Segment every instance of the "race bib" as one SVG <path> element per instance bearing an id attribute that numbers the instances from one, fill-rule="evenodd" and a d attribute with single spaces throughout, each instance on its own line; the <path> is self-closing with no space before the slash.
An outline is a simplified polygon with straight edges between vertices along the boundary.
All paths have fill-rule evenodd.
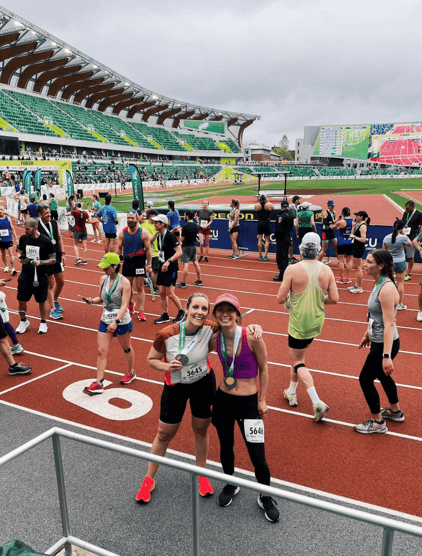
<path id="1" fill-rule="evenodd" d="M 203 229 L 204 228 L 208 225 L 208 221 L 204 220 L 202 220 L 200 221 L 200 225 Z"/>
<path id="2" fill-rule="evenodd" d="M 256 443 L 264 443 L 264 424 L 262 419 L 244 419 L 244 431 L 247 442 Z"/>
<path id="3" fill-rule="evenodd" d="M 145 269 L 143 268 L 137 268 L 135 272 L 136 275 L 144 275 L 145 273 Z"/>
<path id="4" fill-rule="evenodd" d="M 206 374 L 208 371 L 207 359 L 203 361 L 193 365 L 187 366 L 182 368 L 181 373 L 181 382 L 185 383 L 196 382 L 200 378 Z"/>
<path id="5" fill-rule="evenodd" d="M 164 252 L 160 251 L 162 252 L 159 252 L 158 256 L 159 262 L 164 263 L 165 263 L 165 257 Z"/>
<path id="6" fill-rule="evenodd" d="M 374 319 L 370 318 L 368 320 L 368 333 L 370 336 L 373 335 L 373 327 Z"/>
<path id="7" fill-rule="evenodd" d="M 404 233 L 405 235 L 409 235 L 411 232 L 411 228 L 409 227 L 404 227 Z"/>
<path id="8" fill-rule="evenodd" d="M 26 248 L 26 258 L 30 259 L 31 260 L 40 259 L 40 247 L 38 246 L 27 245 Z"/>
<path id="9" fill-rule="evenodd" d="M 5 237 L 9 235 L 9 230 L 7 229 L 0 229 L 0 235 L 1 237 Z"/>
<path id="10" fill-rule="evenodd" d="M 103 314 L 101 319 L 104 323 L 109 324 L 110 324 L 116 320 L 119 310 L 112 310 L 110 311 L 106 309 L 104 309 Z"/>

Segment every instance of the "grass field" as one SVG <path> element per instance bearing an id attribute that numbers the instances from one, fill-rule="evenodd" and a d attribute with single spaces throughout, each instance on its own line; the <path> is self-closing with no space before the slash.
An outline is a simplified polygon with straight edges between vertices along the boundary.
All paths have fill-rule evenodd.
<path id="1" fill-rule="evenodd" d="M 291 196 L 296 192 L 313 191 L 317 194 L 319 190 L 332 190 L 333 194 L 352 194 L 356 195 L 369 194 L 383 194 L 387 195 L 403 208 L 407 199 L 393 192 L 403 190 L 422 189 L 422 178 L 404 179 L 392 179 L 367 179 L 345 180 L 338 179 L 326 180 L 313 180 L 287 181 L 287 194 Z M 222 184 L 220 185 L 211 185 L 206 188 L 202 185 L 181 189 L 172 189 L 160 190 L 145 193 L 145 199 L 153 199 L 155 208 L 165 207 L 169 199 L 175 200 L 176 204 L 185 201 L 201 200 L 208 196 L 226 195 L 230 197 L 243 196 L 253 196 L 257 194 L 258 188 L 257 184 L 246 184 L 240 185 Z M 131 209 L 132 194 L 113 196 L 113 203 L 118 211 L 126 212 Z M 266 190 L 272 189 L 277 190 L 284 189 L 284 181 L 277 182 L 261 182 L 261 189 Z M 65 206 L 65 201 L 60 201 L 59 206 Z M 417 206 L 418 210 L 422 210 L 422 206 Z"/>

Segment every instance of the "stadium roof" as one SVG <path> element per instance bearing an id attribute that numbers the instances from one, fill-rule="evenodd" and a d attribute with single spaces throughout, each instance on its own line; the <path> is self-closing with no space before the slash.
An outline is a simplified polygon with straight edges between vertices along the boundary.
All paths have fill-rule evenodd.
<path id="1" fill-rule="evenodd" d="M 239 141 L 243 134 L 243 130 L 261 117 L 257 115 L 230 112 L 191 104 L 156 93 L 137 84 L 17 15 L 0 6 L 0 83 L 39 93 L 49 97 L 64 100 L 103 112 L 110 107 L 113 114 L 133 118 L 136 113 L 142 115 L 142 121 L 147 122 L 152 115 L 157 116 L 157 124 L 163 124 L 166 119 L 171 119 L 175 129 L 183 119 L 227 122 L 227 127 L 234 126 L 239 128 L 238 133 Z"/>

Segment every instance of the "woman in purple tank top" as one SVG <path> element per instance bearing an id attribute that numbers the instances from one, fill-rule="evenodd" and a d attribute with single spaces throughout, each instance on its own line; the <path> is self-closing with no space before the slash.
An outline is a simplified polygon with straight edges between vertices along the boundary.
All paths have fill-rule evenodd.
<path id="1" fill-rule="evenodd" d="M 266 396 L 268 381 L 268 371 L 266 347 L 262 338 L 257 339 L 245 328 L 238 325 L 241 316 L 238 298 L 230 294 L 224 294 L 216 299 L 213 315 L 221 329 L 211 338 L 210 347 L 216 349 L 223 367 L 224 378 L 220 383 L 214 402 L 212 422 L 216 429 L 220 443 L 220 459 L 225 474 L 234 475 L 234 426 L 237 421 L 246 444 L 251 461 L 255 469 L 255 473 L 258 483 L 270 486 L 270 472 L 265 456 L 264 429 L 264 419 L 267 413 Z M 279 512 L 275 500 L 270 496 L 259 494 L 258 503 L 263 510 L 268 521 L 279 521 Z M 219 497 L 219 505 L 228 506 L 239 491 L 239 487 L 227 483 Z M 258 396 L 257 379 L 258 375 L 260 387 Z"/>

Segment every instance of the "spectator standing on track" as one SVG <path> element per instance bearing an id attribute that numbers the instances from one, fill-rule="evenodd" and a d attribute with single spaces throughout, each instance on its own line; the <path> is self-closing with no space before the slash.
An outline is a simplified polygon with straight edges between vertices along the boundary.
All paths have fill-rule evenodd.
<path id="1" fill-rule="evenodd" d="M 105 253 L 112 252 L 114 251 L 115 241 L 117 234 L 117 228 L 116 224 L 118 223 L 117 211 L 111 204 L 112 200 L 112 196 L 108 194 L 105 197 L 105 204 L 97 213 L 97 218 L 101 221 L 103 225 L 103 229 L 105 237 L 104 243 Z"/>
<path id="2" fill-rule="evenodd" d="M 418 306 L 419 310 L 416 319 L 418 322 L 422 322 L 422 276 L 419 283 L 420 289 L 418 295 Z M 414 239 L 412 243 L 415 248 L 418 252 L 420 257 L 422 257 L 422 252 L 421 248 L 422 240 L 422 233 L 421 233 Z"/>
<path id="3" fill-rule="evenodd" d="M 322 249 L 318 257 L 318 261 L 322 261 L 325 255 L 330 243 L 331 243 L 334 249 L 336 257 L 338 258 L 337 245 L 337 238 L 333 230 L 333 226 L 336 222 L 335 211 L 334 213 L 335 202 L 328 198 L 327 205 L 327 209 L 323 212 L 322 216 L 323 220 L 322 241 Z M 328 260 L 326 264 L 330 264 Z"/>
<path id="4" fill-rule="evenodd" d="M 136 210 L 130 210 L 127 214 L 127 227 L 120 232 L 118 237 L 117 254 L 123 257 L 123 264 L 122 275 L 127 278 L 130 284 L 131 292 L 130 300 L 128 305 L 130 315 L 134 314 L 135 306 L 135 302 L 133 302 L 133 283 L 135 280 L 139 309 L 138 321 L 146 321 L 146 317 L 144 312 L 145 304 L 144 278 L 152 272 L 151 258 L 152 258 L 151 252 L 150 237 L 147 231 L 143 230 L 138 222 L 138 216 Z"/>
<path id="5" fill-rule="evenodd" d="M 5 213 L 4 205 L 0 205 L 0 249 L 2 258 L 4 265 L 4 272 L 9 273 L 9 268 L 7 264 L 7 259 L 6 255 L 8 255 L 10 259 L 10 263 L 12 270 L 11 274 L 13 276 L 17 274 L 17 269 L 16 271 L 12 248 L 14 241 L 16 246 L 18 241 L 13 224 L 10 218 Z"/>
<path id="6" fill-rule="evenodd" d="M 152 267 L 152 278 L 154 289 L 155 294 L 160 294 L 157 285 L 157 276 L 159 269 L 158 253 L 157 238 L 158 233 L 156 229 L 153 221 L 153 217 L 158 215 L 158 213 L 155 209 L 151 208 L 145 212 L 147 217 L 141 225 L 142 228 L 147 231 L 150 237 L 150 241 L 152 257 L 151 261 Z"/>
<path id="7" fill-rule="evenodd" d="M 217 431 L 220 444 L 220 460 L 225 474 L 234 475 L 234 428 L 237 421 L 244 440 L 259 483 L 270 486 L 271 476 L 265 455 L 264 422 L 267 412 L 266 396 L 268 385 L 268 370 L 266 346 L 262 338 L 254 338 L 253 334 L 239 324 L 241 317 L 239 300 L 231 294 L 223 294 L 216 299 L 213 314 L 220 328 L 219 332 L 212 337 L 209 350 L 216 350 L 223 368 L 224 378 L 220 383 L 213 404 L 212 422 Z M 264 510 L 266 519 L 273 522 L 278 521 L 279 513 L 274 500 L 271 496 L 259 494 L 258 505 Z M 227 483 L 220 494 L 218 502 L 223 507 L 230 505 L 234 496 L 239 492 L 240 488 Z M 258 375 L 260 388 L 259 397 L 257 383 Z"/>
<path id="8" fill-rule="evenodd" d="M 69 213 L 76 208 L 76 196 L 73 194 L 69 196 L 67 200 L 65 209 L 66 213 Z M 69 236 L 69 238 L 73 238 L 74 228 L 74 218 L 72 217 L 67 217 Z"/>
<path id="9" fill-rule="evenodd" d="M 239 249 L 238 250 L 237 240 L 239 233 L 240 229 L 240 225 L 239 221 L 240 217 L 240 202 L 234 198 L 229 205 L 232 209 L 229 215 L 229 230 L 232 248 L 233 253 L 227 258 L 232 259 L 236 259 L 240 258 Z"/>
<path id="10" fill-rule="evenodd" d="M 353 220 L 351 217 L 351 212 L 349 207 L 343 207 L 339 220 L 333 225 L 332 230 L 337 232 L 337 255 L 339 263 L 339 273 L 340 275 L 336 282 L 342 284 L 347 284 L 351 283 L 350 274 L 353 263 L 352 259 L 353 253 L 353 244 L 350 238 L 353 226 Z"/>
<path id="11" fill-rule="evenodd" d="M 38 222 L 34 219 L 28 218 L 25 223 L 24 228 L 25 234 L 20 237 L 18 245 L 18 252 L 19 258 L 22 263 L 22 270 L 18 280 L 17 299 L 19 303 L 19 313 L 21 321 L 15 332 L 19 334 L 25 333 L 30 323 L 26 318 L 27 303 L 34 294 L 35 301 L 39 304 L 41 320 L 38 332 L 40 334 L 47 333 L 48 329 L 46 321 L 48 314 L 48 267 L 54 265 L 56 262 L 55 248 L 50 239 L 45 236 L 40 234 L 38 230 Z"/>
<path id="12" fill-rule="evenodd" d="M 64 245 L 58 225 L 57 221 L 51 218 L 51 210 L 45 205 L 38 205 L 38 212 L 39 217 L 38 226 L 38 231 L 43 235 L 50 239 L 54 247 L 56 255 L 56 263 L 48 268 L 48 301 L 50 308 L 50 318 L 58 320 L 63 318 L 62 312 L 64 311 L 58 300 L 64 285 L 64 268 L 66 263 L 64 249 Z"/>
<path id="13" fill-rule="evenodd" d="M 404 232 L 412 242 L 417 237 L 421 230 L 422 222 L 422 213 L 415 208 L 415 204 L 413 200 L 408 200 L 405 205 L 405 210 L 401 219 L 405 222 Z M 411 280 L 411 274 L 414 263 L 415 248 L 414 248 L 413 243 L 411 247 L 406 247 L 406 256 L 408 263 L 407 274 L 406 272 L 405 281 Z"/>
<path id="14" fill-rule="evenodd" d="M 294 245 L 294 241 L 297 239 L 296 228 L 297 210 L 301 200 L 300 196 L 296 195 L 292 197 L 292 203 L 289 207 L 289 210 L 293 219 L 294 225 L 291 232 L 291 244 L 289 250 L 289 258 L 291 262 L 295 262 L 298 260 L 294 256 L 293 249 Z"/>
<path id="15" fill-rule="evenodd" d="M 97 336 L 98 347 L 97 364 L 97 379 L 90 385 L 84 388 L 83 392 L 89 395 L 95 395 L 104 393 L 104 373 L 106 368 L 109 349 L 113 337 L 117 337 L 118 341 L 126 356 L 127 372 L 120 382 L 126 385 L 131 383 L 136 377 L 134 366 L 134 353 L 131 343 L 131 334 L 133 326 L 128 307 L 131 293 L 131 287 L 129 281 L 120 274 L 120 259 L 117 253 L 106 253 L 98 265 L 106 274 L 101 278 L 98 296 L 94 298 L 82 298 L 89 305 L 103 303 L 103 311 Z"/>
<path id="16" fill-rule="evenodd" d="M 168 203 L 169 212 L 167 214 L 168 223 L 168 227 L 169 231 L 175 235 L 180 245 L 181 244 L 180 233 L 181 228 L 180 225 L 180 215 L 179 211 L 175 208 L 175 204 L 173 200 L 169 200 Z"/>
<path id="17" fill-rule="evenodd" d="M 181 234 L 182 246 L 182 253 L 181 262 L 184 264 L 182 278 L 182 282 L 175 285 L 180 288 L 186 288 L 187 286 L 186 282 L 188 273 L 189 263 L 193 262 L 197 275 L 197 279 L 194 283 L 195 286 L 203 286 L 203 283 L 201 279 L 201 271 L 197 259 L 196 238 L 198 233 L 199 227 L 193 220 L 195 213 L 189 209 L 185 214 L 185 220 L 186 222 L 182 228 Z"/>
<path id="18" fill-rule="evenodd" d="M 271 212 L 274 208 L 274 205 L 270 202 L 265 194 L 261 194 L 257 202 L 254 206 L 254 208 L 257 213 L 258 222 L 257 226 L 258 248 L 259 260 L 269 261 L 268 253 L 270 244 L 271 228 L 270 218 Z M 265 238 L 265 243 L 264 256 L 262 256 L 262 250 L 263 238 Z"/>
<path id="19" fill-rule="evenodd" d="M 202 209 L 197 210 L 195 217 L 199 224 L 199 231 L 200 253 L 199 263 L 202 262 L 208 262 L 209 247 L 211 234 L 211 225 L 213 221 L 214 217 L 214 213 L 209 207 L 209 202 L 206 200 L 202 200 Z"/>
<path id="20" fill-rule="evenodd" d="M 391 254 L 386 250 L 376 250 L 367 256 L 365 263 L 365 272 L 374 279 L 375 285 L 371 292 L 368 303 L 368 327 L 359 345 L 359 349 L 370 346 L 370 351 L 359 377 L 360 384 L 373 418 L 354 427 L 355 431 L 363 434 L 384 433 L 388 430 L 384 419 L 388 419 L 398 422 L 404 422 L 404 416 L 400 408 L 396 385 L 391 376 L 394 370 L 393 360 L 399 351 L 400 342 L 396 324 L 396 308 L 399 301 L 399 294 L 394 282 L 393 271 L 394 264 Z M 387 396 L 390 406 L 381 410 L 379 395 L 374 384 L 375 379 L 379 380 Z"/>
<path id="21" fill-rule="evenodd" d="M 405 223 L 401 220 L 395 220 L 393 228 L 394 228 L 393 233 L 386 236 L 383 240 L 383 249 L 388 250 L 392 256 L 394 265 L 394 269 L 397 289 L 399 294 L 399 302 L 397 306 L 397 310 L 404 310 L 408 307 L 403 303 L 404 291 L 404 282 L 406 267 L 406 259 L 405 248 L 411 246 L 412 244 L 410 240 L 404 233 Z"/>
<path id="22" fill-rule="evenodd" d="M 370 221 L 370 219 L 366 211 L 358 211 L 360 212 L 354 213 L 356 217 L 353 225 L 352 232 L 349 237 L 353 242 L 353 253 L 352 251 L 353 258 L 352 260 L 355 271 L 355 284 L 347 289 L 352 293 L 360 294 L 363 293 L 362 284 L 363 275 L 362 268 L 362 259 L 365 249 L 365 244 L 367 236 L 367 231 Z"/>
<path id="23" fill-rule="evenodd" d="M 66 216 L 72 216 L 75 222 L 73 238 L 75 257 L 76 255 L 75 265 L 88 265 L 87 256 L 88 249 L 87 246 L 87 232 L 86 223 L 89 218 L 88 212 L 82 209 L 82 204 L 78 202 L 75 207 L 76 208 L 69 213 L 66 213 Z M 84 255 L 83 259 L 79 257 L 79 243 L 81 243 L 83 248 Z"/>
<path id="24" fill-rule="evenodd" d="M 325 305 L 338 303 L 339 297 L 333 273 L 331 269 L 316 259 L 321 248 L 320 238 L 318 234 L 311 232 L 303 236 L 300 246 L 300 250 L 303 260 L 299 263 L 288 267 L 285 272 L 283 281 L 277 295 L 277 303 L 286 303 L 286 308 L 290 310 L 288 333 L 288 341 L 291 363 L 291 379 L 289 388 L 283 392 L 283 396 L 292 407 L 298 405 L 296 390 L 299 382 L 304 385 L 313 404 L 315 421 L 320 421 L 330 409 L 319 397 L 316 391 L 312 377 L 305 364 L 305 351 L 315 337 L 321 333 L 325 318 Z"/>
<path id="25" fill-rule="evenodd" d="M 6 302 L 6 294 L 2 291 L 0 291 L 0 316 L 7 334 L 12 341 L 11 354 L 12 356 L 18 354 L 23 353 L 24 349 L 19 342 L 14 328 L 10 323 L 10 317 L 8 309 Z M 0 280 L 0 288 L 6 287 L 6 280 Z"/>
<path id="26" fill-rule="evenodd" d="M 166 216 L 162 214 L 152 217 L 158 234 L 157 239 L 157 243 L 159 251 L 158 256 L 159 268 L 157 276 L 157 283 L 161 302 L 162 314 L 159 318 L 154 320 L 154 323 L 159 324 L 169 322 L 170 318 L 168 312 L 168 298 L 172 301 L 179 312 L 173 322 L 178 323 L 184 318 L 184 312 L 180 300 L 175 293 L 175 285 L 177 281 L 178 265 L 177 260 L 182 256 L 182 250 L 176 236 L 167 229 L 168 225 L 168 220 Z"/>
<path id="27" fill-rule="evenodd" d="M 282 282 L 284 274 L 289 262 L 288 258 L 288 254 L 291 243 L 291 231 L 293 228 L 294 221 L 290 210 L 288 201 L 286 199 L 281 202 L 281 211 L 277 216 L 276 220 L 275 235 L 277 249 L 276 256 L 276 260 L 279 271 L 279 274 L 273 278 L 273 281 Z"/>

